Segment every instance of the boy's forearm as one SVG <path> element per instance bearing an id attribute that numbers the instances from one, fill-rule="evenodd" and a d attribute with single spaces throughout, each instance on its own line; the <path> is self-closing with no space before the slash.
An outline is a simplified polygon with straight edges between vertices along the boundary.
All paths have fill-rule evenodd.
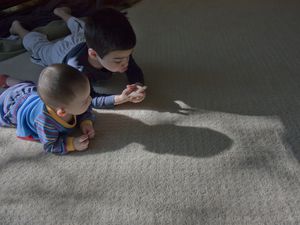
<path id="1" fill-rule="evenodd" d="M 117 105 L 122 104 L 128 102 L 128 98 L 124 98 L 122 95 L 115 95 L 114 100 L 114 105 Z"/>
<path id="2" fill-rule="evenodd" d="M 103 96 L 99 95 L 100 96 L 94 96 L 92 100 L 92 107 L 98 109 L 109 108 L 113 108 L 115 103 L 115 99 L 114 95 Z"/>

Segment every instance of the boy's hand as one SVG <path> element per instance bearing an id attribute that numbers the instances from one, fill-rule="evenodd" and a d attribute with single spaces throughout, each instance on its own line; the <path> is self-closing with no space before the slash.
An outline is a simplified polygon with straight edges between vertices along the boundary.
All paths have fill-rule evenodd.
<path id="1" fill-rule="evenodd" d="M 138 103 L 144 100 L 146 94 L 145 91 L 147 87 L 145 86 L 141 86 L 136 84 L 126 85 L 126 89 L 124 89 L 121 95 L 116 95 L 115 98 L 115 105 L 121 104 L 130 101 L 128 102 Z"/>
<path id="2" fill-rule="evenodd" d="M 129 97 L 129 101 L 134 103 L 138 103 L 144 100 L 146 96 L 146 92 L 145 91 L 147 88 L 147 86 L 145 86 L 135 85 L 135 87 L 128 96 Z"/>
<path id="3" fill-rule="evenodd" d="M 132 91 L 128 88 L 127 88 L 123 90 L 121 94 L 122 95 L 116 95 L 115 98 L 115 105 L 117 105 L 128 102 L 129 101 L 129 97 L 128 96 L 131 92 Z"/>
<path id="4" fill-rule="evenodd" d="M 87 135 L 89 139 L 94 138 L 95 134 L 95 132 L 94 128 L 92 124 L 82 124 L 80 127 L 83 134 Z"/>
<path id="5" fill-rule="evenodd" d="M 75 150 L 80 151 L 86 150 L 88 147 L 89 142 L 88 135 L 81 135 L 80 137 L 76 137 L 73 139 L 73 143 Z"/>

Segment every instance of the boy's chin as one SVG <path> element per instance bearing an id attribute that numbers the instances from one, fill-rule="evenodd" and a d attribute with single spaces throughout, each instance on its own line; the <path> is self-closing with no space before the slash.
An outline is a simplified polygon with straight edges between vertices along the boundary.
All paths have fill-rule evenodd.
<path id="1" fill-rule="evenodd" d="M 126 69 L 115 69 L 111 70 L 107 69 L 110 71 L 114 73 L 122 73 L 126 72 L 128 68 L 124 68 Z"/>
<path id="2" fill-rule="evenodd" d="M 123 73 L 127 71 L 128 68 L 124 68 L 126 69 L 122 69 L 117 72 L 122 73 Z"/>

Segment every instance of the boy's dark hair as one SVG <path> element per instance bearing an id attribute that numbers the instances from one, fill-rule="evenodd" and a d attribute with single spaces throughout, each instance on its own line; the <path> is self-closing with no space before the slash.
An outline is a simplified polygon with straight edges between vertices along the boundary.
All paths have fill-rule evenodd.
<path id="1" fill-rule="evenodd" d="M 87 78 L 81 72 L 74 68 L 68 65 L 64 64 L 54 64 L 49 66 L 42 70 L 41 74 L 40 74 L 37 87 L 38 93 L 41 98 L 45 104 L 54 107 L 60 107 L 63 105 L 68 105 L 72 101 L 73 101 L 76 96 L 76 92 L 86 85 L 87 82 L 89 82 Z"/>
<path id="2" fill-rule="evenodd" d="M 133 48 L 136 44 L 136 38 L 135 33 L 131 25 L 128 20 L 124 14 L 114 9 L 110 8 L 103 8 L 98 10 L 91 16 L 87 20 L 85 24 L 85 36 L 86 42 L 88 47 L 94 49 L 101 58 L 102 58 L 107 54 L 112 51 L 119 50 L 127 50 Z"/>

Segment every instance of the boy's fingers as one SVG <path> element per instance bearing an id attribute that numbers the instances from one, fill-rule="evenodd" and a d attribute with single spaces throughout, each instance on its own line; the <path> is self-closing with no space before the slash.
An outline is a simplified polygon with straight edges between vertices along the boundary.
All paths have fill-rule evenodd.
<path id="1" fill-rule="evenodd" d="M 143 97 L 143 93 L 138 93 L 136 90 L 134 93 L 133 91 L 130 95 L 130 97 L 134 99 L 135 98 L 139 98 Z"/>
<path id="2" fill-rule="evenodd" d="M 132 91 L 135 90 L 137 89 L 135 88 L 137 88 L 135 84 L 130 84 L 132 85 L 126 85 L 126 88 Z"/>
<path id="3" fill-rule="evenodd" d="M 138 95 L 131 98 L 131 100 L 132 102 L 137 103 L 138 103 L 144 100 L 145 96 L 143 95 Z"/>
<path id="4" fill-rule="evenodd" d="M 132 90 L 127 89 L 123 91 L 123 94 L 127 96 L 131 93 L 132 93 Z"/>
<path id="5" fill-rule="evenodd" d="M 145 91 L 147 88 L 147 86 L 137 86 L 137 91 L 135 92 L 140 93 L 141 93 Z"/>
<path id="6" fill-rule="evenodd" d="M 128 88 L 133 88 L 137 86 L 136 84 L 129 84 L 125 86 Z"/>

